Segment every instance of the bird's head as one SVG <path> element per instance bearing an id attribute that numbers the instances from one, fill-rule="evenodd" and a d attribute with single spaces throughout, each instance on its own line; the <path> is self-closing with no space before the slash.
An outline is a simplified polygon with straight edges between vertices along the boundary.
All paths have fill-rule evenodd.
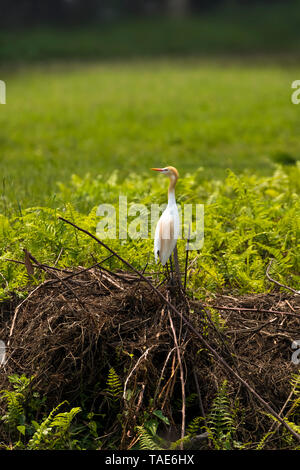
<path id="1" fill-rule="evenodd" d="M 167 176 L 172 180 L 173 180 L 177 181 L 179 174 L 176 168 L 171 166 L 166 166 L 168 167 L 160 168 L 152 168 L 152 170 L 157 171 Z"/>

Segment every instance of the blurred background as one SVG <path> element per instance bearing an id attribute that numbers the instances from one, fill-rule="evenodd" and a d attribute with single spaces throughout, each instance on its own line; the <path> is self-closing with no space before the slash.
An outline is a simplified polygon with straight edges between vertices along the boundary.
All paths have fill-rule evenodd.
<path id="1" fill-rule="evenodd" d="M 185 54 L 238 53 L 289 52 L 299 50 L 299 22 L 300 4 L 298 0 L 88 0 L 19 0 L 15 2 L 1 0 L 0 26 L 3 30 L 22 31 L 22 36 L 1 37 L 0 59 L 40 59 L 62 57 L 95 57 L 130 56 L 156 54 Z M 32 34 L 23 36 L 25 30 L 31 29 Z M 51 36 L 50 32 L 54 28 L 57 32 Z M 62 31 L 69 34 L 63 36 Z M 77 39 L 74 30 L 78 33 Z"/>
<path id="2" fill-rule="evenodd" d="M 300 155 L 299 130 L 300 107 L 291 103 L 291 83 L 300 77 L 300 2 L 295 0 L 108 0 L 0 0 L 0 79 L 5 81 L 7 90 L 6 105 L 0 105 L 0 172 L 2 180 L 2 202 L 15 201 L 17 193 L 19 206 L 45 203 L 55 196 L 60 182 L 69 182 L 71 175 L 102 174 L 108 177 L 116 170 L 121 179 L 133 172 L 148 174 L 149 166 L 177 165 L 182 175 L 202 168 L 201 178 L 223 180 L 229 168 L 239 174 L 246 171 L 267 175 L 272 173 L 278 164 L 294 167 Z"/>
<path id="3" fill-rule="evenodd" d="M 271 10 L 275 4 L 292 5 L 298 2 L 291 0 L 51 0 L 44 0 L 43 2 L 36 0 L 18 0 L 17 4 L 6 0 L 1 0 L 1 26 L 34 26 L 44 24 L 49 24 L 76 25 L 85 23 L 87 24 L 104 21 L 111 21 L 117 19 L 132 17 L 136 18 L 145 16 L 162 15 L 174 17 L 181 17 L 187 15 L 200 15 L 204 12 L 216 10 L 224 5 L 229 6 L 236 9 L 250 6 L 254 7 L 260 4 L 265 6 Z"/>

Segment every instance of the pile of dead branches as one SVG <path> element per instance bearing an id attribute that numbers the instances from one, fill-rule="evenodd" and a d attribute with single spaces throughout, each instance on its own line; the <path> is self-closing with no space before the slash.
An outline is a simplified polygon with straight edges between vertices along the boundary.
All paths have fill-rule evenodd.
<path id="1" fill-rule="evenodd" d="M 124 425 L 123 447 L 129 447 L 139 415 L 152 403 L 153 409 L 161 409 L 169 419 L 175 438 L 183 437 L 187 422 L 194 416 L 206 416 L 215 395 L 222 382 L 227 379 L 232 402 L 238 400 L 246 412 L 239 430 L 243 441 L 257 439 L 270 428 L 270 420 L 261 411 L 271 414 L 298 440 L 297 434 L 281 419 L 291 389 L 290 376 L 298 371 L 298 366 L 291 361 L 293 340 L 300 338 L 300 311 L 299 294 L 278 292 L 273 294 L 247 295 L 242 296 L 218 295 L 203 302 L 194 300 L 191 294 L 173 285 L 157 285 L 149 273 L 139 273 L 124 259 L 126 271 L 110 272 L 99 263 L 87 269 L 62 270 L 41 264 L 29 253 L 30 265 L 47 272 L 46 280 L 31 290 L 22 302 L 8 302 L 0 306 L 0 336 L 7 346 L 6 364 L 0 370 L 0 390 L 9 387 L 7 377 L 13 373 L 24 374 L 28 377 L 34 375 L 34 388 L 47 397 L 49 405 L 55 406 L 64 399 L 77 406 L 81 395 L 90 396 L 92 403 L 99 403 L 103 397 L 109 370 L 114 367 L 123 383 L 122 407 L 127 409 Z M 197 399 L 193 406 L 187 406 L 187 397 L 196 394 Z M 131 399 L 125 400 L 129 387 Z M 181 405 L 173 407 L 176 400 Z"/>

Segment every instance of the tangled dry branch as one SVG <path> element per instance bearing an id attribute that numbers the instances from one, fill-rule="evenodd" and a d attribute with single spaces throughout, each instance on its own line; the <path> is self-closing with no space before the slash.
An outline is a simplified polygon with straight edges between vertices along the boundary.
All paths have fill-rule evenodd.
<path id="1" fill-rule="evenodd" d="M 16 372 L 35 376 L 34 385 L 55 405 L 64 398 L 75 404 L 83 391 L 97 401 L 103 394 L 103 388 L 97 388 L 96 384 L 105 383 L 111 365 L 123 372 L 124 398 L 130 385 L 131 397 L 125 404 L 129 410 L 124 427 L 123 447 L 132 445 L 132 433 L 139 413 L 151 397 L 154 406 L 162 409 L 178 432 L 178 437 L 183 437 L 187 418 L 186 395 L 196 392 L 201 414 L 204 418 L 213 397 L 224 378 L 230 378 L 231 396 L 240 398 L 249 412 L 248 423 L 244 423 L 244 432 L 248 433 L 255 419 L 262 426 L 268 427 L 264 419 L 258 418 L 260 408 L 271 414 L 299 441 L 299 436 L 285 421 L 280 412 L 290 392 L 289 377 L 298 369 L 291 361 L 291 343 L 299 332 L 299 296 L 281 293 L 235 297 L 222 295 L 209 299 L 205 303 L 191 299 L 187 292 L 173 290 L 163 285 L 158 288 L 151 276 L 137 271 L 134 267 L 90 233 L 68 221 L 63 221 L 94 238 L 125 264 L 127 271 L 111 272 L 98 261 L 90 267 L 65 270 L 41 264 L 29 253 L 33 266 L 46 272 L 48 279 L 37 287 L 19 304 L 10 303 L 2 304 L 0 312 L 0 335 L 8 345 L 7 363 L 0 371 L 0 388 L 7 386 L 7 375 Z M 175 396 L 181 399 L 181 417 L 173 410 L 172 403 Z M 215 314 L 219 323 L 212 319 Z"/>

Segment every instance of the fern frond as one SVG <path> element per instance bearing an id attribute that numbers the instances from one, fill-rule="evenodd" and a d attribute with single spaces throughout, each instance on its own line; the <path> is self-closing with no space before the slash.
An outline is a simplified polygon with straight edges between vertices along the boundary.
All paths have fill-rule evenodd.
<path id="1" fill-rule="evenodd" d="M 77 414 L 81 411 L 81 407 L 76 407 L 71 409 L 71 410 L 67 412 L 59 413 L 54 417 L 52 423 L 51 422 L 51 427 L 58 427 L 61 434 L 62 433 L 66 433 L 68 430 L 72 421 Z"/>
<path id="2" fill-rule="evenodd" d="M 110 368 L 107 380 L 107 388 L 106 390 L 111 397 L 115 400 L 119 399 L 122 395 L 123 391 L 123 387 L 120 379 L 114 368 Z"/>
<path id="3" fill-rule="evenodd" d="M 44 449 L 62 448 L 63 447 L 67 437 L 72 420 L 81 410 L 79 407 L 73 408 L 68 412 L 58 413 L 57 412 L 66 401 L 64 401 L 51 411 L 47 418 L 39 424 L 34 422 L 36 430 L 29 442 L 27 448 L 31 450 Z"/>
<path id="4" fill-rule="evenodd" d="M 256 450 L 262 450 L 267 440 L 270 436 L 274 434 L 275 431 L 270 431 L 266 433 L 257 445 L 255 449 Z"/>
<path id="5" fill-rule="evenodd" d="M 291 379 L 290 382 L 292 386 L 293 392 L 295 395 L 300 396 L 300 374 L 293 374 Z"/>
<path id="6" fill-rule="evenodd" d="M 290 426 L 290 428 L 298 434 L 300 435 L 300 425 L 296 424 L 295 423 L 291 421 L 286 418 L 283 419 L 287 422 L 286 423 Z"/>
<path id="7" fill-rule="evenodd" d="M 160 446 L 157 441 L 158 440 L 158 436 L 153 436 L 145 427 L 141 426 L 137 426 L 138 433 L 139 437 L 139 446 L 141 450 L 163 450 L 163 447 Z"/>
<path id="8" fill-rule="evenodd" d="M 202 426 L 204 425 L 204 418 L 200 416 L 196 417 L 189 423 L 189 424 L 186 429 L 186 433 L 191 436 L 193 436 L 197 434 Z"/>
<path id="9" fill-rule="evenodd" d="M 39 425 L 37 423 L 36 428 L 37 428 L 31 439 L 29 440 L 28 445 L 28 449 L 32 450 L 34 449 L 38 449 L 48 442 L 48 436 L 51 432 L 51 424 L 54 418 L 55 413 L 56 413 L 61 406 L 67 402 L 61 402 L 57 407 L 53 409 L 50 413 Z"/>
<path id="10" fill-rule="evenodd" d="M 28 378 L 24 375 L 18 376 L 17 374 L 13 374 L 8 377 L 9 381 L 13 386 L 14 390 L 1 390 L 0 394 L 7 404 L 7 412 L 2 418 L 3 421 L 9 425 L 12 429 L 17 427 L 19 425 L 23 424 L 25 418 L 24 405 L 26 398 L 26 394 L 33 377 Z"/>
<path id="11" fill-rule="evenodd" d="M 24 398 L 23 394 L 15 391 L 11 391 L 5 390 L 7 391 L 2 391 L 2 397 L 6 400 L 7 404 L 7 412 L 2 418 L 3 421 L 13 428 L 17 427 L 22 421 L 24 414 L 24 410 L 23 406 Z"/>
<path id="12" fill-rule="evenodd" d="M 218 391 L 217 395 L 213 401 L 210 412 L 207 417 L 207 424 L 205 427 L 216 449 L 222 449 L 227 450 L 235 447 L 240 448 L 240 443 L 234 440 L 235 430 L 234 416 L 230 406 L 230 402 L 227 393 L 227 381 L 225 380 Z"/>

